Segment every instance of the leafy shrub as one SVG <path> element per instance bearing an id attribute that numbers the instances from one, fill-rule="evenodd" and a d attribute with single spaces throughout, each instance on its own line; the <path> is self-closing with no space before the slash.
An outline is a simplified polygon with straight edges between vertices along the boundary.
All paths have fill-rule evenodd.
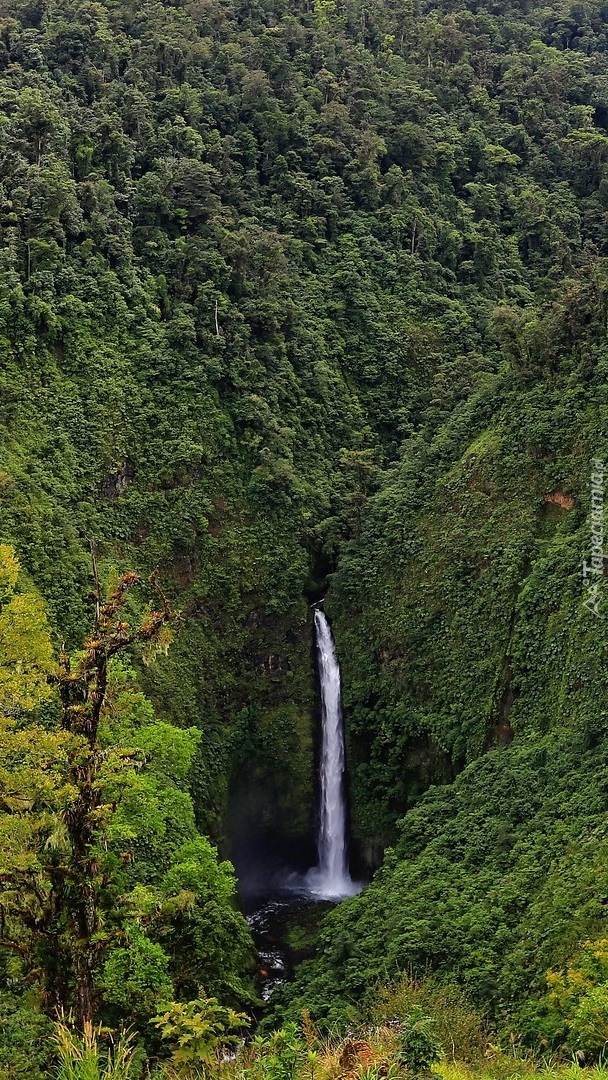
<path id="1" fill-rule="evenodd" d="M 154 1018 L 152 1022 L 160 1029 L 162 1039 L 174 1044 L 171 1061 L 176 1076 L 193 1077 L 204 1075 L 205 1067 L 215 1063 L 222 1048 L 237 1044 L 240 1038 L 240 1033 L 248 1023 L 246 1016 L 224 1007 L 214 998 L 200 998 L 186 1003 L 174 1002 L 169 1003 L 162 1014 Z"/>
<path id="2" fill-rule="evenodd" d="M 586 942 L 572 963 L 563 971 L 548 972 L 547 981 L 550 989 L 547 999 L 549 1006 L 556 1011 L 564 1026 L 566 1043 L 572 1050 L 596 1057 L 605 1054 L 608 1043 L 608 938 Z"/>
<path id="3" fill-rule="evenodd" d="M 442 1048 L 435 1030 L 435 1022 L 432 1017 L 424 1014 L 421 1008 L 417 1006 L 406 1021 L 401 1036 L 397 1057 L 399 1062 L 415 1073 L 426 1072 L 441 1058 Z"/>
<path id="4" fill-rule="evenodd" d="M 301 1038 L 298 1026 L 294 1023 L 290 1023 L 273 1032 L 269 1036 L 254 1038 L 251 1045 L 255 1055 L 251 1071 L 252 1076 L 262 1076 L 267 1080 L 294 1080 L 305 1061 L 311 1069 L 310 1053 Z"/>
<path id="5" fill-rule="evenodd" d="M 104 966 L 100 982 L 103 990 L 105 1002 L 116 1010 L 120 1016 L 126 1017 L 140 1027 L 146 1024 L 155 1011 L 159 1001 L 166 1000 L 172 996 L 173 985 L 168 973 L 168 959 L 161 946 L 149 939 L 138 926 L 133 924 L 127 927 L 127 944 L 111 952 Z"/>
<path id="6" fill-rule="evenodd" d="M 42 1080 L 49 1069 L 52 1027 L 51 1021 L 38 1010 L 28 1003 L 27 997 L 20 997 L 3 990 L 0 994 L 0 1029 L 2 1036 L 0 1043 L 0 1080 L 10 1077 L 10 1080 Z"/>

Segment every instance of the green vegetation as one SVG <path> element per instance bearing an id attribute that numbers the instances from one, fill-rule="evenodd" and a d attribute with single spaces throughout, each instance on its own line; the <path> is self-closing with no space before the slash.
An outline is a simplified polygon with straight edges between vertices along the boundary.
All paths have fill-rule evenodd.
<path id="1" fill-rule="evenodd" d="M 99 1033 L 87 1023 L 82 1035 L 78 1035 L 65 1024 L 61 1022 L 56 1025 L 55 1041 L 60 1061 L 58 1080 L 128 1080 L 135 1076 L 136 1063 L 134 1051 L 128 1036 L 121 1035 L 112 1046 L 106 1047 L 100 1044 Z"/>
<path id="2" fill-rule="evenodd" d="M 606 1076 L 605 1066 L 585 1067 L 546 1056 L 541 1059 L 513 1044 L 505 1048 L 489 1040 L 479 1017 L 457 989 L 405 978 L 381 991 L 372 1013 L 361 1015 L 356 1025 L 351 1021 L 347 1031 L 320 1032 L 305 1011 L 299 1024 L 289 1022 L 265 1036 L 258 1034 L 245 1044 L 233 1033 L 243 1021 L 211 1000 L 199 1000 L 157 1019 L 165 1037 L 174 1047 L 171 1061 L 152 1070 L 156 1080 L 199 1080 L 203 1077 L 225 1080 L 379 1080 L 403 1080 L 408 1076 L 441 1080 L 592 1080 Z M 62 1062 L 80 1062 L 77 1051 L 86 1060 L 85 1050 L 101 1072 L 67 1074 L 75 1080 L 97 1080 L 110 1061 L 117 1070 L 117 1079 L 140 1077 L 140 1068 L 128 1036 L 108 1042 L 99 1030 L 79 1038 L 61 1022 L 56 1036 Z"/>
<path id="3" fill-rule="evenodd" d="M 161 607 L 131 621 L 126 608 L 138 575 L 122 575 L 104 599 L 96 579 L 94 624 L 82 650 L 71 657 L 63 650 L 53 666 L 49 631 L 40 597 L 21 583 L 18 562 L 10 545 L 0 548 L 0 579 L 3 589 L 0 613 L 0 741 L 2 802 L 0 812 L 0 895 L 4 1028 L 2 1055 L 11 1077 L 40 1077 L 51 1061 L 53 1048 L 41 1013 L 73 1008 L 83 1036 L 60 1025 L 57 1044 L 65 1050 L 64 1077 L 99 1075 L 93 1020 L 98 1015 L 116 1027 L 136 1022 L 140 1036 L 152 1046 L 150 1023 L 161 1001 L 170 1004 L 175 995 L 190 996 L 203 982 L 234 1002 L 250 1004 L 253 999 L 251 942 L 245 920 L 235 907 L 231 865 L 219 862 L 208 840 L 197 833 L 188 779 L 200 732 L 178 729 L 156 717 L 152 705 L 135 685 L 135 673 L 119 661 L 119 653 L 130 647 L 158 650 L 168 646 L 167 625 L 175 616 L 160 593 Z M 119 1042 L 102 1075 L 121 1077 L 132 1055 L 127 1042 Z M 29 1040 L 47 1037 L 38 1072 L 30 1056 Z"/>
<path id="4" fill-rule="evenodd" d="M 572 1054 L 602 1070 L 608 1036 L 607 623 L 582 606 L 581 566 L 590 558 L 590 480 L 594 459 L 608 460 L 608 14 L 602 3 L 378 0 L 144 0 L 5 0 L 0 5 L 0 1072 L 18 1080 L 52 1077 L 226 1076 L 226 1080 L 360 1080 L 437 1072 L 446 1079 L 573 1076 Z M 326 591 L 343 670 L 355 856 L 374 881 L 316 924 L 288 925 L 297 978 L 274 996 L 260 1033 L 227 1060 L 245 1012 L 258 1018 L 250 934 L 235 901 L 234 871 L 222 856 L 259 838 L 283 851 L 304 849 L 314 829 L 314 689 L 308 603 Z"/>

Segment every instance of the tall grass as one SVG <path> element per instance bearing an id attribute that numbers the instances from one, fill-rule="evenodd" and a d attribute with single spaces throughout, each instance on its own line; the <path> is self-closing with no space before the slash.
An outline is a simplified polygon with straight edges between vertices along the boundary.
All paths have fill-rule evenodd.
<path id="1" fill-rule="evenodd" d="M 82 1033 L 76 1031 L 64 1021 L 57 1021 L 54 1039 L 58 1061 L 57 1080 L 135 1080 L 140 1072 L 136 1059 L 131 1034 L 123 1033 L 107 1047 L 101 1040 L 101 1028 L 95 1028 L 89 1024 Z"/>
<path id="2" fill-rule="evenodd" d="M 608 1080 L 608 1070 L 602 1065 L 582 1067 L 576 1064 L 569 1064 L 556 1062 L 552 1063 L 517 1060 L 505 1055 L 481 1064 L 472 1065 L 464 1063 L 443 1062 L 433 1071 L 442 1080 Z"/>

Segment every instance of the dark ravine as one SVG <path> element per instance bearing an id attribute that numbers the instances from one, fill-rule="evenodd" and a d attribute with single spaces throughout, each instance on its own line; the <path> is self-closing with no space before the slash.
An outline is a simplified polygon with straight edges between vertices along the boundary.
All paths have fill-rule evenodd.
<path id="1" fill-rule="evenodd" d="M 244 907 L 258 952 L 258 977 L 262 999 L 267 1001 L 277 987 L 292 979 L 296 962 L 314 955 L 314 933 L 311 929 L 326 910 L 361 890 L 363 884 L 352 879 L 349 869 L 349 845 L 345 774 L 346 768 L 340 670 L 335 644 L 329 622 L 320 607 L 316 606 L 314 612 L 315 657 L 320 693 L 320 741 L 316 853 L 316 863 L 305 866 L 297 862 L 297 849 L 285 848 L 283 858 L 280 844 L 271 842 L 272 834 L 269 829 L 240 848 L 235 846 L 235 858 Z M 300 857 L 307 851 L 303 847 Z"/>

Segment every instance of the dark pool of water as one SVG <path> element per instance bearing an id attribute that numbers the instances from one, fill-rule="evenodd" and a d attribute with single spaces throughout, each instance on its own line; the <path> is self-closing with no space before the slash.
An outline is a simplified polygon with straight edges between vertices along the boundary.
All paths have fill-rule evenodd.
<path id="1" fill-rule="evenodd" d="M 334 906 L 335 901 L 320 900 L 303 888 L 297 888 L 292 881 L 291 887 L 276 890 L 270 895 L 250 894 L 243 898 L 243 905 L 258 954 L 258 987 L 263 1001 L 267 1002 L 277 988 L 293 978 L 295 967 L 302 960 L 314 955 L 316 940 L 316 929 L 323 915 Z"/>

